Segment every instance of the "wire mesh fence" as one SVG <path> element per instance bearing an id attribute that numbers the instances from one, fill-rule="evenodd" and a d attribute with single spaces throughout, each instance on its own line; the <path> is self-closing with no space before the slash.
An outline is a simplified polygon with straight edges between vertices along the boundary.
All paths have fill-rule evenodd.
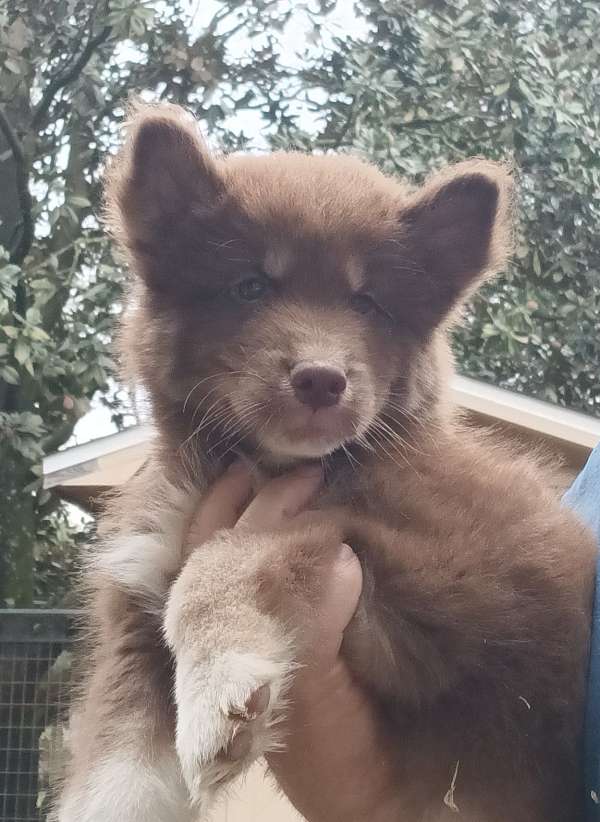
<path id="1" fill-rule="evenodd" d="M 68 705 L 72 656 L 71 649 L 77 612 L 61 610 L 0 610 L 0 822 L 45 822 L 48 818 L 50 794 L 64 763 L 63 731 Z"/>

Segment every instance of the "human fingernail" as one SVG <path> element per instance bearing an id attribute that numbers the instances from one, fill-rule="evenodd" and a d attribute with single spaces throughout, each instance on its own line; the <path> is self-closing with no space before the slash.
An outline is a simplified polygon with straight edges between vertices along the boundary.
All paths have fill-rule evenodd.
<path id="1" fill-rule="evenodd" d="M 337 561 L 341 563 L 346 563 L 352 561 L 356 559 L 356 555 L 352 549 L 346 543 L 342 543 L 338 550 Z"/>
<path id="2" fill-rule="evenodd" d="M 228 467 L 226 470 L 226 473 L 233 476 L 247 472 L 247 468 L 245 463 L 239 459 L 235 459 Z"/>

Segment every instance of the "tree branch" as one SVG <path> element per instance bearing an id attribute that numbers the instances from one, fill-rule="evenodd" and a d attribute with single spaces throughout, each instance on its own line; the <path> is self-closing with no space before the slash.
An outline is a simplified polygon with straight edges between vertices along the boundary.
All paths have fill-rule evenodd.
<path id="1" fill-rule="evenodd" d="M 47 113 L 57 93 L 79 75 L 91 58 L 96 48 L 108 39 L 112 30 L 112 26 L 106 26 L 94 37 L 90 37 L 85 47 L 70 68 L 56 77 L 50 82 L 45 90 L 39 103 L 34 112 L 32 120 L 32 129 L 38 129 L 43 119 Z"/>
<path id="2" fill-rule="evenodd" d="M 220 10 L 215 13 L 209 22 L 201 36 L 205 36 L 207 34 L 215 34 L 217 28 L 220 23 L 232 14 L 232 10 L 225 6 Z"/>
<path id="3" fill-rule="evenodd" d="M 11 262 L 20 266 L 30 249 L 34 238 L 34 226 L 32 212 L 33 203 L 29 189 L 29 174 L 27 166 L 27 162 L 23 148 L 3 109 L 0 109 L 0 129 L 6 140 L 13 156 L 15 163 L 17 195 L 21 214 L 21 235 L 15 246 L 9 250 Z"/>
<path id="4" fill-rule="evenodd" d="M 16 161 L 22 163 L 24 162 L 24 155 L 22 146 L 16 134 L 7 118 L 3 109 L 0 109 L 0 129 L 5 137 Z"/>
<path id="5" fill-rule="evenodd" d="M 456 113 L 440 118 L 419 118 L 404 122 L 393 121 L 392 127 L 396 129 L 408 129 L 430 125 L 440 125 L 458 120 L 462 118 L 466 119 L 464 113 Z"/>

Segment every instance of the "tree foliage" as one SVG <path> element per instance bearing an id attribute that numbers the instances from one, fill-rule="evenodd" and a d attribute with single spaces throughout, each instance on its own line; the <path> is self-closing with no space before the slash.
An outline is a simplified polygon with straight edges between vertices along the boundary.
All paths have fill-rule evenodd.
<path id="1" fill-rule="evenodd" d="M 126 392 L 111 393 L 110 377 L 114 370 L 111 346 L 124 275 L 100 227 L 102 170 L 106 156 L 113 148 L 131 91 L 188 105 L 216 131 L 224 144 L 236 148 L 244 137 L 220 127 L 225 116 L 266 103 L 261 87 L 272 83 L 276 73 L 270 31 L 282 27 L 286 17 L 273 2 L 259 0 L 250 7 L 241 1 L 219 6 L 207 24 L 194 34 L 184 3 L 139 0 L 14 0 L 0 5 L 0 242 L 5 249 L 0 258 L 0 559 L 0 599 L 23 605 L 46 599 L 58 542 L 70 553 L 77 542 L 79 529 L 70 526 L 58 502 L 40 488 L 41 459 L 65 443 L 94 395 L 104 396 L 121 424 L 128 411 Z M 244 37 L 253 60 L 232 59 L 227 47 L 232 37 Z M 252 89 L 240 91 L 247 70 L 253 74 Z"/>
<path id="2" fill-rule="evenodd" d="M 58 503 L 40 489 L 41 458 L 65 443 L 93 397 L 102 397 L 122 425 L 130 412 L 127 391 L 113 389 L 111 344 L 124 275 L 102 231 L 100 181 L 106 155 L 113 150 L 130 93 L 182 103 L 197 114 L 216 143 L 233 150 L 255 141 L 312 150 L 354 150 L 415 182 L 443 163 L 477 155 L 514 161 L 521 184 L 520 216 L 515 258 L 505 276 L 474 301 L 455 340 L 459 364 L 464 373 L 600 415 L 600 236 L 600 161 L 597 149 L 600 126 L 600 6 L 593 0 L 360 0 L 354 6 L 353 37 L 342 30 L 351 4 L 345 0 L 291 4 L 288 0 L 207 0 L 199 5 L 173 0 L 0 0 L 0 246 L 0 385 L 0 597 L 25 605 L 60 592 L 61 555 L 71 558 L 81 536 Z M 298 58 L 289 55 L 290 31 L 294 32 Z"/>
<path id="3" fill-rule="evenodd" d="M 356 9 L 369 26 L 362 37 L 335 37 L 330 48 L 310 61 L 302 76 L 309 96 L 320 100 L 321 127 L 317 135 L 296 130 L 279 134 L 283 143 L 291 139 L 298 145 L 357 149 L 389 171 L 420 182 L 427 173 L 440 165 L 477 155 L 513 162 L 520 182 L 519 227 L 514 261 L 502 279 L 486 288 L 467 316 L 466 327 L 457 333 L 455 346 L 460 368 L 467 374 L 593 414 L 600 414 L 600 156 L 598 149 L 600 130 L 600 4 L 576 0 L 360 0 Z"/>

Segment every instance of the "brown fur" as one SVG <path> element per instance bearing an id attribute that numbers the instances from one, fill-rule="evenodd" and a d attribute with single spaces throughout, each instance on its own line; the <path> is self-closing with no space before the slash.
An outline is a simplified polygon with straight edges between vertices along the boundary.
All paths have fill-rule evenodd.
<path id="1" fill-rule="evenodd" d="M 230 560 L 211 549 L 194 553 L 176 587 L 179 627 L 171 632 L 178 648 L 212 642 L 211 615 L 237 613 L 266 644 L 273 630 L 272 614 L 296 630 L 320 580 L 329 547 L 345 539 L 360 556 L 365 580 L 362 602 L 345 638 L 344 652 L 355 673 L 380 701 L 398 749 L 398 784 L 407 822 L 455 818 L 443 800 L 459 762 L 454 800 L 468 822 L 575 822 L 581 815 L 580 744 L 595 546 L 585 530 L 551 493 L 550 469 L 494 438 L 464 427 L 445 396 L 450 364 L 445 332 L 458 306 L 483 277 L 502 266 L 510 249 L 512 182 L 506 168 L 479 159 L 451 167 L 415 192 L 353 158 L 279 153 L 262 157 L 211 157 L 197 135 L 195 123 L 178 109 L 164 106 L 135 112 L 125 147 L 109 172 L 107 216 L 138 277 L 122 339 L 128 367 L 148 388 L 160 437 L 155 459 L 118 498 L 104 527 L 108 537 L 128 527 L 149 535 L 154 530 L 152 495 L 162 475 L 181 488 L 188 482 L 202 490 L 234 453 L 244 453 L 264 476 L 307 456 L 308 430 L 289 386 L 289 368 L 300 359 L 326 361 L 346 371 L 350 389 L 333 427 L 346 439 L 323 458 L 328 484 L 314 511 L 286 533 L 230 542 Z M 93 599 L 97 645 L 83 708 L 73 785 L 117 735 L 144 732 L 146 754 L 170 743 L 173 733 L 172 660 L 160 640 L 162 605 L 100 574 Z M 241 304 L 230 297 L 229 286 L 264 269 L 272 278 L 271 294 L 260 304 Z M 352 289 L 370 293 L 381 308 L 365 316 L 351 309 Z M 325 454 L 333 432 L 325 423 L 317 447 Z M 230 641 L 232 645 L 249 635 L 232 623 Z M 163 573 L 165 595 L 180 566 Z"/>

